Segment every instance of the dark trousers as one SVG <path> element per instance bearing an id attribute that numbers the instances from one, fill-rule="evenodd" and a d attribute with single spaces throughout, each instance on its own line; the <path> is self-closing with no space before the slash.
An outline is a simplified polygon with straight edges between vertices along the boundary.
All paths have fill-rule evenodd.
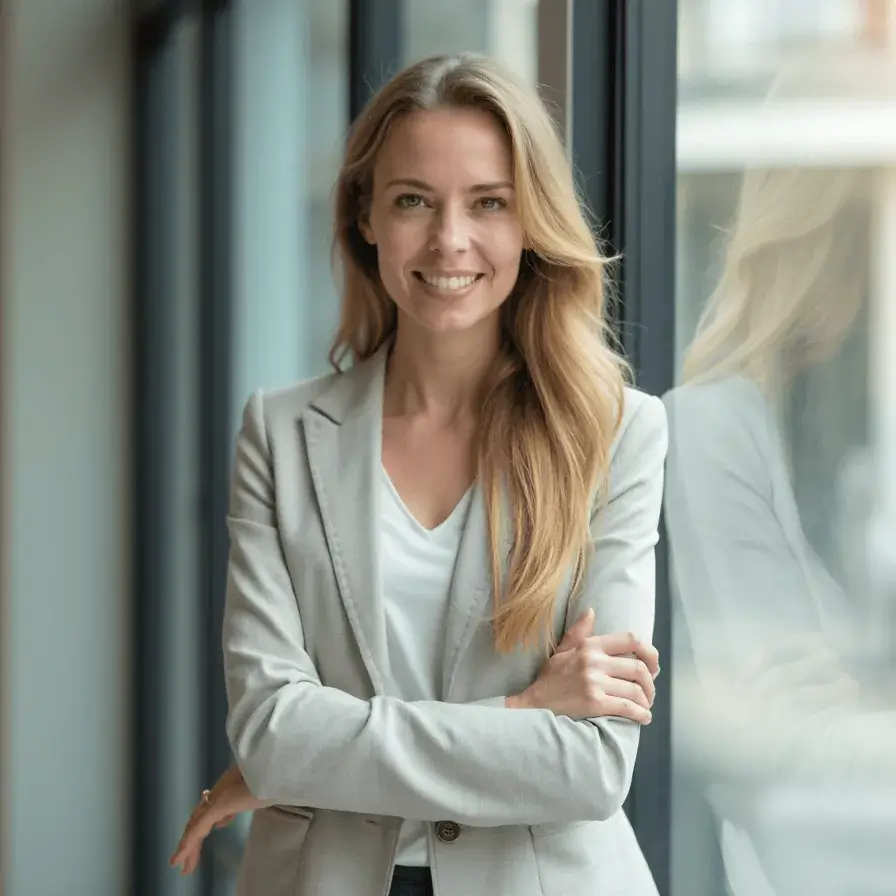
<path id="1" fill-rule="evenodd" d="M 434 892 L 429 867 L 417 867 L 395 866 L 389 896 L 433 896 Z"/>

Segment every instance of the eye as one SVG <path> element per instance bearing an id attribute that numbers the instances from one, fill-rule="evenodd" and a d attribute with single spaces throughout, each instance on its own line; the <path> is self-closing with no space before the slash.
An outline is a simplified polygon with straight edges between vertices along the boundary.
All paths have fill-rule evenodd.
<path id="1" fill-rule="evenodd" d="M 420 207 L 424 204 L 424 198 L 418 194 L 400 194 L 395 200 L 395 204 L 398 208 L 405 209 L 412 209 Z"/>
<path id="2" fill-rule="evenodd" d="M 495 211 L 507 207 L 507 202 L 499 197 L 484 197 L 478 200 L 481 208 L 486 211 Z"/>

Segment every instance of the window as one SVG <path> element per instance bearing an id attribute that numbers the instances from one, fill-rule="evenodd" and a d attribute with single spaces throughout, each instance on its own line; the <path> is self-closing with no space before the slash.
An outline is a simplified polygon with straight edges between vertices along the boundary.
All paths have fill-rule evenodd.
<path id="1" fill-rule="evenodd" d="M 438 0 L 403 0 L 403 38 L 404 58 L 406 62 L 441 53 L 455 53 L 464 51 L 486 53 L 499 59 L 533 85 L 538 83 L 538 0 L 459 0 L 450 4 Z"/>
<path id="2" fill-rule="evenodd" d="M 238 427 L 241 410 L 252 389 L 283 386 L 327 371 L 327 355 L 339 308 L 330 261 L 332 234 L 332 188 L 339 166 L 342 140 L 348 125 L 347 3 L 329 0 L 301 3 L 285 0 L 262 5 L 245 0 L 236 5 L 234 239 L 234 428 Z"/>
<path id="3" fill-rule="evenodd" d="M 892 887 L 893 859 L 879 832 L 895 821 L 874 791 L 849 776 L 856 763 L 881 774 L 894 721 L 862 707 L 886 695 L 884 676 L 894 657 L 893 575 L 875 545 L 876 532 L 892 532 L 896 493 L 892 415 L 879 398 L 894 381 L 893 253 L 882 249 L 896 237 L 896 129 L 896 76 L 892 44 L 881 46 L 888 24 L 885 4 L 855 0 L 776 4 L 681 1 L 678 126 L 676 352 L 679 386 L 667 397 L 671 437 L 666 510 L 674 590 L 673 894 L 820 892 L 883 892 Z M 844 733 L 858 725 L 861 741 Z"/>

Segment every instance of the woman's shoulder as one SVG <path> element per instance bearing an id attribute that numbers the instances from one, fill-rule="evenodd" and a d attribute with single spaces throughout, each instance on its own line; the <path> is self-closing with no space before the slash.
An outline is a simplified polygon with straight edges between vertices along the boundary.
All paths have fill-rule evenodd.
<path id="1" fill-rule="evenodd" d="M 710 411 L 746 409 L 752 413 L 765 409 L 768 404 L 757 382 L 737 374 L 718 378 L 688 382 L 677 386 L 663 396 L 663 400 L 670 415 L 674 411 L 701 413 Z"/>
<path id="2" fill-rule="evenodd" d="M 631 439 L 650 438 L 664 439 L 667 427 L 666 412 L 662 399 L 631 386 L 625 386 L 623 412 L 616 440 L 618 446 Z"/>
<path id="3" fill-rule="evenodd" d="M 665 456 L 668 438 L 666 413 L 663 403 L 659 398 L 634 387 L 626 386 L 624 392 L 624 400 L 622 417 L 612 450 L 612 462 L 617 467 L 625 465 L 628 461 L 647 462 L 653 457 L 661 459 Z"/>
<path id="4" fill-rule="evenodd" d="M 742 376 L 729 376 L 717 379 L 684 384 L 669 391 L 663 398 L 673 436 L 676 442 L 708 441 L 714 444 L 743 447 L 745 443 L 765 441 L 760 435 L 773 426 L 772 412 L 768 401 L 756 382 Z"/>
<path id="5" fill-rule="evenodd" d="M 290 385 L 271 389 L 259 389 L 249 397 L 246 408 L 246 415 L 261 418 L 267 431 L 276 431 L 280 422 L 285 420 L 291 423 L 301 416 L 305 411 L 319 396 L 328 391 L 333 384 L 342 374 L 335 372 L 326 374 L 294 383 Z"/>
<path id="6" fill-rule="evenodd" d="M 328 390 L 342 374 L 331 370 L 331 372 L 275 389 L 264 391 L 264 400 L 265 406 L 273 410 L 300 413 L 320 395 Z"/>

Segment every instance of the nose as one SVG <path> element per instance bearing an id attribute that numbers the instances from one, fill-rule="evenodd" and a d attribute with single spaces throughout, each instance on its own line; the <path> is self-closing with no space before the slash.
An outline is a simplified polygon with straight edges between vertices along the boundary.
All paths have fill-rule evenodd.
<path id="1" fill-rule="evenodd" d="M 470 221 L 464 210 L 445 205 L 434 217 L 430 248 L 442 254 L 455 254 L 466 251 L 470 245 Z"/>

